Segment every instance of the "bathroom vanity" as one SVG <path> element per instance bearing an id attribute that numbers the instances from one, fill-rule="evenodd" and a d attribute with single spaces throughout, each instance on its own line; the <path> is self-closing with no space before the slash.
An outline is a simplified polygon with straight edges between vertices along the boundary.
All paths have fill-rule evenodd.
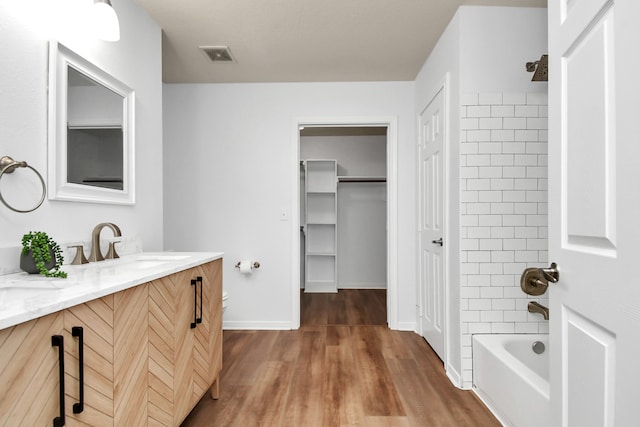
<path id="1" fill-rule="evenodd" d="M 0 276 L 0 384 L 0 425 L 56 426 L 91 425 L 100 426 L 151 425 L 178 426 L 208 389 L 214 399 L 219 394 L 219 377 L 222 365 L 222 253 L 143 253 L 81 266 L 65 266 L 69 279 L 49 279 L 24 273 Z"/>

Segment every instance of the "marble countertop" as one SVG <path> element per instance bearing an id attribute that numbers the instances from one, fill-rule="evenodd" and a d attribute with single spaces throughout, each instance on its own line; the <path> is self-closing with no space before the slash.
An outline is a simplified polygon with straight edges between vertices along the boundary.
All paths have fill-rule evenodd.
<path id="1" fill-rule="evenodd" d="M 125 256 L 115 260 L 109 260 L 81 265 L 64 265 L 62 270 L 68 273 L 68 279 L 48 278 L 38 274 L 17 273 L 0 276 L 0 329 L 2 329 L 105 296 L 211 261 L 222 258 L 222 252 L 143 252 Z"/>

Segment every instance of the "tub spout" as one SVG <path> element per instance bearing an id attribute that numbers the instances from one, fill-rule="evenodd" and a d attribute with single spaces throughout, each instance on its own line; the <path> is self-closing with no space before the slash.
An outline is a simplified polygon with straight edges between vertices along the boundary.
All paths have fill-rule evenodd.
<path id="1" fill-rule="evenodd" d="M 542 315 L 545 320 L 549 320 L 549 309 L 535 301 L 532 301 L 528 303 L 528 311 L 531 313 L 538 313 Z"/>

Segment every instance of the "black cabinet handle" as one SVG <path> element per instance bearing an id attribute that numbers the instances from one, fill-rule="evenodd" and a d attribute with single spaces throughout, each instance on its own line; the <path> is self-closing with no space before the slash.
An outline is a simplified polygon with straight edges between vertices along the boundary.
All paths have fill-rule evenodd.
<path id="1" fill-rule="evenodd" d="M 59 369 L 59 381 L 60 389 L 59 393 L 60 409 L 60 416 L 53 418 L 53 427 L 63 427 L 65 424 L 65 400 L 64 371 L 64 337 L 61 335 L 54 335 L 51 337 L 52 347 L 58 347 Z"/>
<path id="2" fill-rule="evenodd" d="M 73 403 L 73 413 L 76 414 L 83 412 L 84 406 L 84 356 L 83 327 L 76 326 L 72 328 L 72 337 L 78 337 L 78 346 L 79 368 L 79 403 Z"/>
<path id="3" fill-rule="evenodd" d="M 190 328 L 192 329 L 196 328 L 197 324 L 197 282 L 194 278 L 191 281 L 191 286 L 195 287 L 194 288 L 194 321 L 190 324 Z"/>
<path id="4" fill-rule="evenodd" d="M 203 315 L 203 280 L 201 276 L 197 276 L 196 281 L 200 283 L 200 315 L 196 320 L 197 323 L 202 323 Z"/>

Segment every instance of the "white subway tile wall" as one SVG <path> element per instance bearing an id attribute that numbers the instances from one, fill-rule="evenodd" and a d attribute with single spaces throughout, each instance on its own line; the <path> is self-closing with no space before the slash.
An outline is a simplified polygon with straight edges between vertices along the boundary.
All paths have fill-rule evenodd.
<path id="1" fill-rule="evenodd" d="M 519 276 L 526 267 L 547 267 L 547 95 L 538 93 L 474 93 L 461 95 L 461 195 L 461 313 L 463 386 L 470 387 L 472 383 L 472 358 L 471 335 L 477 333 L 548 333 L 548 323 L 540 315 L 528 313 L 527 306 L 530 301 L 538 301 L 547 306 L 547 298 L 534 298 L 527 295 L 520 289 Z"/>

